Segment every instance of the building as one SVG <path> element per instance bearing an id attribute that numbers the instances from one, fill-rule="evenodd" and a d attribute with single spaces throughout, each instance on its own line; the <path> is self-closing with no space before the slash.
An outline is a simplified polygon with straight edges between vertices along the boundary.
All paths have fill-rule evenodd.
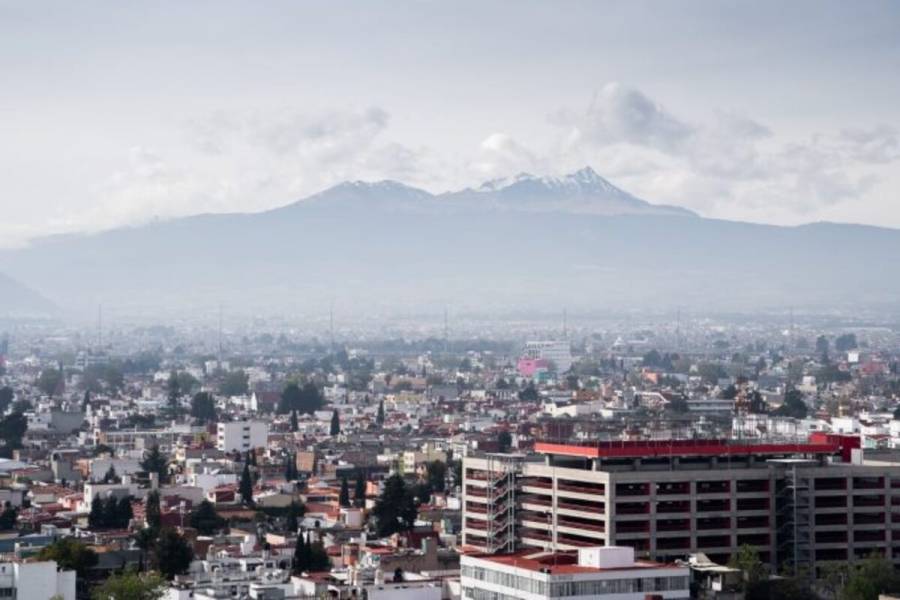
<path id="1" fill-rule="evenodd" d="M 255 448 L 266 447 L 268 438 L 268 423 L 261 421 L 234 421 L 232 422 L 219 422 L 217 430 L 217 449 L 223 452 L 232 452 L 237 451 L 244 452 Z"/>
<path id="2" fill-rule="evenodd" d="M 557 373 L 565 373 L 570 369 L 573 362 L 571 351 L 571 347 L 569 341 L 528 341 L 525 346 L 524 353 L 522 358 L 527 360 L 524 364 L 539 359 L 553 364 Z"/>
<path id="3" fill-rule="evenodd" d="M 57 570 L 57 563 L 52 560 L 42 562 L 0 562 L 0 598 L 13 598 L 33 600 L 51 600 L 49 599 L 76 600 L 76 572 L 71 570 Z"/>
<path id="4" fill-rule="evenodd" d="M 688 567 L 635 560 L 633 547 L 584 547 L 576 551 L 555 553 L 537 552 L 490 556 L 464 555 L 461 559 L 461 587 L 463 600 L 539 600 L 564 597 L 575 600 L 602 597 L 609 597 L 618 600 L 643 600 L 649 597 L 665 599 L 686 599 L 690 597 Z"/>
<path id="5" fill-rule="evenodd" d="M 757 548 L 761 559 L 779 571 L 785 568 L 810 568 L 825 561 L 853 561 L 877 552 L 900 563 L 900 514 L 892 514 L 892 507 L 900 504 L 900 463 L 863 460 L 858 437 L 815 433 L 805 440 L 776 443 L 711 440 L 671 440 L 630 442 L 536 443 L 534 456 L 508 455 L 467 456 L 463 464 L 463 544 L 467 549 L 488 553 L 510 553 L 529 549 L 575 550 L 592 545 L 630 546 L 644 558 L 669 562 L 700 552 L 722 565 L 744 544 Z"/>

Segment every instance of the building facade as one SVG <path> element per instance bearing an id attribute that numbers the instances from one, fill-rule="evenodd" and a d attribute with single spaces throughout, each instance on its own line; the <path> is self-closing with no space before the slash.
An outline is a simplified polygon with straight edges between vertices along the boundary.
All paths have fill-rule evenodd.
<path id="1" fill-rule="evenodd" d="M 224 452 L 233 452 L 237 451 L 244 452 L 255 448 L 266 447 L 268 438 L 268 423 L 261 421 L 234 421 L 232 422 L 219 422 L 217 429 L 217 449 Z"/>
<path id="2" fill-rule="evenodd" d="M 493 455 L 464 458 L 463 545 L 469 549 L 485 553 L 514 552 L 524 549 L 571 550 L 598 545 L 632 546 L 640 557 L 668 562 L 700 551 L 722 565 L 744 545 L 755 546 L 762 560 L 776 568 L 810 568 L 827 561 L 853 561 L 877 552 L 900 563 L 900 463 L 863 461 L 857 437 L 814 434 L 808 441 L 787 443 L 747 444 L 717 440 L 692 441 L 598 442 L 583 445 L 536 443 L 536 456 Z"/>

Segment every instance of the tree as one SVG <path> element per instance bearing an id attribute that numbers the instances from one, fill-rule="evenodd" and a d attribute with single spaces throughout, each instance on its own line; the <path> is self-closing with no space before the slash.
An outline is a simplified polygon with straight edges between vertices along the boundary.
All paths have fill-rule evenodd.
<path id="1" fill-rule="evenodd" d="M 245 462 L 239 485 L 239 493 L 244 504 L 248 506 L 253 506 L 253 484 L 251 475 L 249 462 Z"/>
<path id="2" fill-rule="evenodd" d="M 766 579 L 767 575 L 766 569 L 760 559 L 756 548 L 745 544 L 739 547 L 737 555 L 736 553 L 729 562 L 730 567 L 740 569 L 744 575 L 745 590 L 753 586 Z"/>
<path id="3" fill-rule="evenodd" d="M 349 486 L 348 481 L 346 477 L 342 477 L 339 498 L 339 505 L 342 507 L 351 507 L 350 499 Z"/>
<path id="4" fill-rule="evenodd" d="M 533 382 L 529 382 L 527 386 L 517 394 L 520 401 L 527 402 L 535 402 L 539 399 L 539 395 L 537 390 L 535 387 Z"/>
<path id="5" fill-rule="evenodd" d="M 292 410 L 290 418 L 290 428 L 291 432 L 297 432 L 299 429 L 298 419 L 296 410 Z"/>
<path id="6" fill-rule="evenodd" d="M 167 394 L 169 410 L 171 411 L 173 415 L 177 413 L 179 401 L 182 393 L 180 381 L 177 372 L 173 370 L 170 374 L 167 384 Z"/>
<path id="7" fill-rule="evenodd" d="M 0 413 L 5 412 L 9 406 L 13 403 L 15 396 L 14 390 L 10 386 L 5 386 L 0 389 Z"/>
<path id="8" fill-rule="evenodd" d="M 296 466 L 296 458 L 294 454 L 288 454 L 285 459 L 285 480 L 289 482 L 297 480 L 299 476 L 298 470 Z"/>
<path id="9" fill-rule="evenodd" d="M 154 567 L 170 581 L 176 575 L 185 573 L 188 569 L 193 558 L 193 551 L 191 547 L 177 531 L 169 528 L 162 531 L 154 547 L 152 556 Z"/>
<path id="10" fill-rule="evenodd" d="M 190 525 L 203 535 L 210 535 L 223 528 L 226 524 L 226 520 L 218 515 L 213 504 L 207 500 L 203 500 L 191 514 L 190 519 Z"/>
<path id="11" fill-rule="evenodd" d="M 113 464 L 110 464 L 109 468 L 103 478 L 103 483 L 107 484 L 112 483 L 118 483 L 119 479 L 116 472 Z"/>
<path id="12" fill-rule="evenodd" d="M 158 490 L 153 490 L 147 495 L 145 503 L 145 517 L 148 527 L 154 530 L 158 530 L 161 526 L 160 496 Z"/>
<path id="13" fill-rule="evenodd" d="M 783 405 L 775 412 L 775 415 L 792 417 L 798 419 L 803 419 L 807 417 L 808 411 L 808 407 L 804 401 L 802 392 L 796 389 L 791 389 L 785 393 Z"/>
<path id="14" fill-rule="evenodd" d="M 81 406 L 82 412 L 87 412 L 91 405 L 91 395 L 90 390 L 85 390 Z"/>
<path id="15" fill-rule="evenodd" d="M 861 562 L 856 568 L 852 570 L 840 595 L 841 600 L 877 600 L 880 594 L 891 594 L 900 591 L 900 576 L 895 570 L 891 562 L 879 555 L 872 555 Z"/>
<path id="16" fill-rule="evenodd" d="M 146 455 L 140 464 L 142 469 L 148 473 L 157 473 L 160 483 L 164 483 L 168 477 L 168 461 L 166 457 L 162 455 L 158 445 L 154 445 Z"/>
<path id="17" fill-rule="evenodd" d="M 91 503 L 91 508 L 88 519 L 88 524 L 91 529 L 97 529 L 105 527 L 106 523 L 105 510 L 105 505 L 102 499 L 95 495 Z"/>
<path id="18" fill-rule="evenodd" d="M 384 489 L 375 504 L 372 513 L 376 520 L 376 528 L 378 537 L 386 537 L 394 533 L 411 530 L 417 516 L 417 511 L 412 493 L 407 487 L 403 478 L 395 474 L 386 480 Z"/>
<path id="19" fill-rule="evenodd" d="M 280 414 L 284 414 L 296 411 L 300 403 L 300 399 L 302 395 L 301 389 L 297 383 L 291 381 L 283 390 L 279 402 L 277 412 Z"/>
<path id="20" fill-rule="evenodd" d="M 324 547 L 321 541 L 310 542 L 307 536 L 302 531 L 298 536 L 295 548 L 293 563 L 293 572 L 298 575 L 304 572 L 314 572 L 328 570 L 331 566 L 330 560 Z"/>
<path id="21" fill-rule="evenodd" d="M 839 352 L 846 352 L 857 348 L 858 346 L 856 336 L 852 333 L 840 335 L 835 341 L 835 349 Z"/>
<path id="22" fill-rule="evenodd" d="M 157 573 L 151 572 L 141 573 L 130 571 L 119 574 L 114 574 L 108 578 L 98 587 L 94 590 L 91 596 L 92 600 L 118 600 L 122 599 L 135 600 L 158 600 L 164 597 L 167 585 L 164 578 Z"/>
<path id="23" fill-rule="evenodd" d="M 0 456 L 7 458 L 12 457 L 12 451 L 22 447 L 22 439 L 27 429 L 28 424 L 25 416 L 19 412 L 15 412 L 0 419 L 0 440 L 4 444 L 0 450 Z"/>
<path id="24" fill-rule="evenodd" d="M 678 414 L 685 414 L 689 412 L 690 408 L 687 399 L 684 397 L 679 395 L 674 397 L 668 404 L 666 408 L 673 413 Z"/>
<path id="25" fill-rule="evenodd" d="M 437 492 L 445 492 L 446 482 L 447 465 L 442 461 L 436 460 L 426 464 L 426 478 L 427 484 L 432 491 Z"/>
<path id="26" fill-rule="evenodd" d="M 300 532 L 297 537 L 292 564 L 292 570 L 294 574 L 299 575 L 306 571 L 308 567 L 310 551 L 308 544 L 303 532 Z"/>
<path id="27" fill-rule="evenodd" d="M 7 506 L 0 515 L 0 530 L 7 531 L 15 528 L 17 520 L 18 512 L 14 507 Z"/>
<path id="28" fill-rule="evenodd" d="M 498 451 L 502 453 L 508 452 L 512 445 L 512 437 L 509 431 L 503 429 L 498 435 L 497 441 L 498 445 Z"/>
<path id="29" fill-rule="evenodd" d="M 41 392 L 48 396 L 53 397 L 59 388 L 64 378 L 64 375 L 61 366 L 60 368 L 46 369 L 42 370 L 36 383 L 37 386 Z"/>
<path id="30" fill-rule="evenodd" d="M 193 396 L 191 403 L 191 409 L 190 413 L 199 423 L 204 424 L 217 421 L 217 413 L 214 399 L 209 392 L 199 392 Z"/>
<path id="31" fill-rule="evenodd" d="M 242 370 L 237 370 L 227 373 L 219 387 L 219 393 L 226 397 L 237 396 L 245 396 L 249 391 L 249 376 Z"/>
<path id="32" fill-rule="evenodd" d="M 340 432 L 340 423 L 339 414 L 337 410 L 335 409 L 332 414 L 330 426 L 330 436 L 337 436 Z"/>
<path id="33" fill-rule="evenodd" d="M 292 534 L 297 532 L 298 526 L 298 518 L 302 516 L 305 511 L 303 506 L 300 505 L 292 501 L 287 510 L 285 527 L 287 532 Z"/>
<path id="34" fill-rule="evenodd" d="M 116 506 L 115 513 L 115 527 L 120 528 L 127 528 L 129 525 L 133 517 L 132 500 L 131 496 L 120 498 Z"/>
<path id="35" fill-rule="evenodd" d="M 355 484 L 353 500 L 353 505 L 358 508 L 362 508 L 365 506 L 366 486 L 367 481 L 364 475 L 360 473 L 357 478 Z"/>
<path id="36" fill-rule="evenodd" d="M 815 345 L 816 351 L 819 354 L 823 356 L 827 356 L 829 349 L 829 343 L 828 339 L 823 334 L 817 337 Z"/>
<path id="37" fill-rule="evenodd" d="M 72 538 L 62 538 L 41 549 L 37 556 L 39 560 L 44 561 L 54 560 L 61 570 L 74 570 L 80 580 L 85 577 L 88 569 L 96 565 L 98 560 L 96 553 L 86 545 Z"/>
<path id="38" fill-rule="evenodd" d="M 379 401 L 378 409 L 376 417 L 376 423 L 378 427 L 383 427 L 385 419 L 384 403 L 383 399 Z"/>

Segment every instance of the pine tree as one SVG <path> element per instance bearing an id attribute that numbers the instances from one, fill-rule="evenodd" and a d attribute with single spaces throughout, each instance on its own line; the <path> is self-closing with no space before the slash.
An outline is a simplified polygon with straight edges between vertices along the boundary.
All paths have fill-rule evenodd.
<path id="1" fill-rule="evenodd" d="M 285 461 L 285 480 L 289 482 L 294 481 L 298 478 L 298 474 L 296 466 L 296 458 L 294 454 L 287 454 Z"/>
<path id="2" fill-rule="evenodd" d="M 308 569 L 309 559 L 310 558 L 309 545 L 302 530 L 298 533 L 293 560 L 293 573 L 299 575 Z"/>
<path id="3" fill-rule="evenodd" d="M 386 480 L 384 490 L 374 506 L 372 513 L 376 520 L 378 537 L 385 537 L 397 532 L 409 531 L 413 527 L 417 514 L 417 510 L 412 491 L 407 487 L 405 482 L 401 476 L 394 474 Z"/>
<path id="4" fill-rule="evenodd" d="M 385 419 L 384 405 L 384 401 L 380 400 L 376 419 L 376 423 L 379 427 L 383 426 Z"/>
<path id="5" fill-rule="evenodd" d="M 300 506 L 293 502 L 288 507 L 286 522 L 286 531 L 290 534 L 296 534 L 298 527 L 298 517 L 301 516 L 301 512 Z"/>
<path id="6" fill-rule="evenodd" d="M 331 422 L 330 427 L 330 434 L 332 437 L 338 435 L 340 432 L 340 423 L 338 411 L 335 409 L 332 414 Z"/>
<path id="7" fill-rule="evenodd" d="M 83 412 L 88 412 L 91 405 L 91 399 L 90 390 L 85 390 L 82 402 L 82 408 L 81 406 Z"/>
<path id="8" fill-rule="evenodd" d="M 291 410 L 290 424 L 291 432 L 296 432 L 299 430 L 298 419 L 296 410 Z"/>
<path id="9" fill-rule="evenodd" d="M 170 376 L 167 384 L 168 398 L 168 402 L 169 408 L 173 415 L 177 413 L 179 400 L 181 393 L 177 372 L 173 370 L 170 372 Z"/>
<path id="10" fill-rule="evenodd" d="M 148 527 L 157 530 L 161 527 L 161 519 L 160 496 L 158 491 L 154 490 L 147 495 L 145 503 L 145 517 Z"/>
<path id="11" fill-rule="evenodd" d="M 128 527 L 133 517 L 133 511 L 131 501 L 131 496 L 120 498 L 116 507 L 116 528 L 124 528 Z"/>
<path id="12" fill-rule="evenodd" d="M 105 526 L 104 507 L 104 502 L 99 497 L 95 496 L 91 503 L 91 508 L 88 519 L 88 524 L 91 529 L 98 529 Z"/>
<path id="13" fill-rule="evenodd" d="M 245 462 L 239 486 L 239 493 L 244 504 L 249 506 L 253 506 L 253 486 L 249 463 Z"/>
<path id="14" fill-rule="evenodd" d="M 366 478 L 361 472 L 356 479 L 353 502 L 357 508 L 362 508 L 365 506 L 366 486 Z"/>
<path id="15" fill-rule="evenodd" d="M 341 507 L 350 507 L 350 498 L 348 481 L 346 477 L 342 477 L 341 484 L 339 499 L 339 503 Z"/>

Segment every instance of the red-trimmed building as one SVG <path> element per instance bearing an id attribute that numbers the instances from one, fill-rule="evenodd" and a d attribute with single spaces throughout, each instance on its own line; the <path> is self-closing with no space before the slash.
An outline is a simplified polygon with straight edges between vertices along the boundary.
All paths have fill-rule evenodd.
<path id="1" fill-rule="evenodd" d="M 520 552 L 526 549 L 569 551 L 597 545 L 633 547 L 640 557 L 667 562 L 701 551 L 722 565 L 743 545 L 755 546 L 763 561 L 778 567 L 808 567 L 828 561 L 852 561 L 878 552 L 900 563 L 900 463 L 864 461 L 858 437 L 814 433 L 808 440 L 766 443 L 731 440 L 682 440 L 570 443 L 536 442 L 534 455 L 485 455 L 464 458 L 463 545 L 471 551 L 491 554 Z"/>

